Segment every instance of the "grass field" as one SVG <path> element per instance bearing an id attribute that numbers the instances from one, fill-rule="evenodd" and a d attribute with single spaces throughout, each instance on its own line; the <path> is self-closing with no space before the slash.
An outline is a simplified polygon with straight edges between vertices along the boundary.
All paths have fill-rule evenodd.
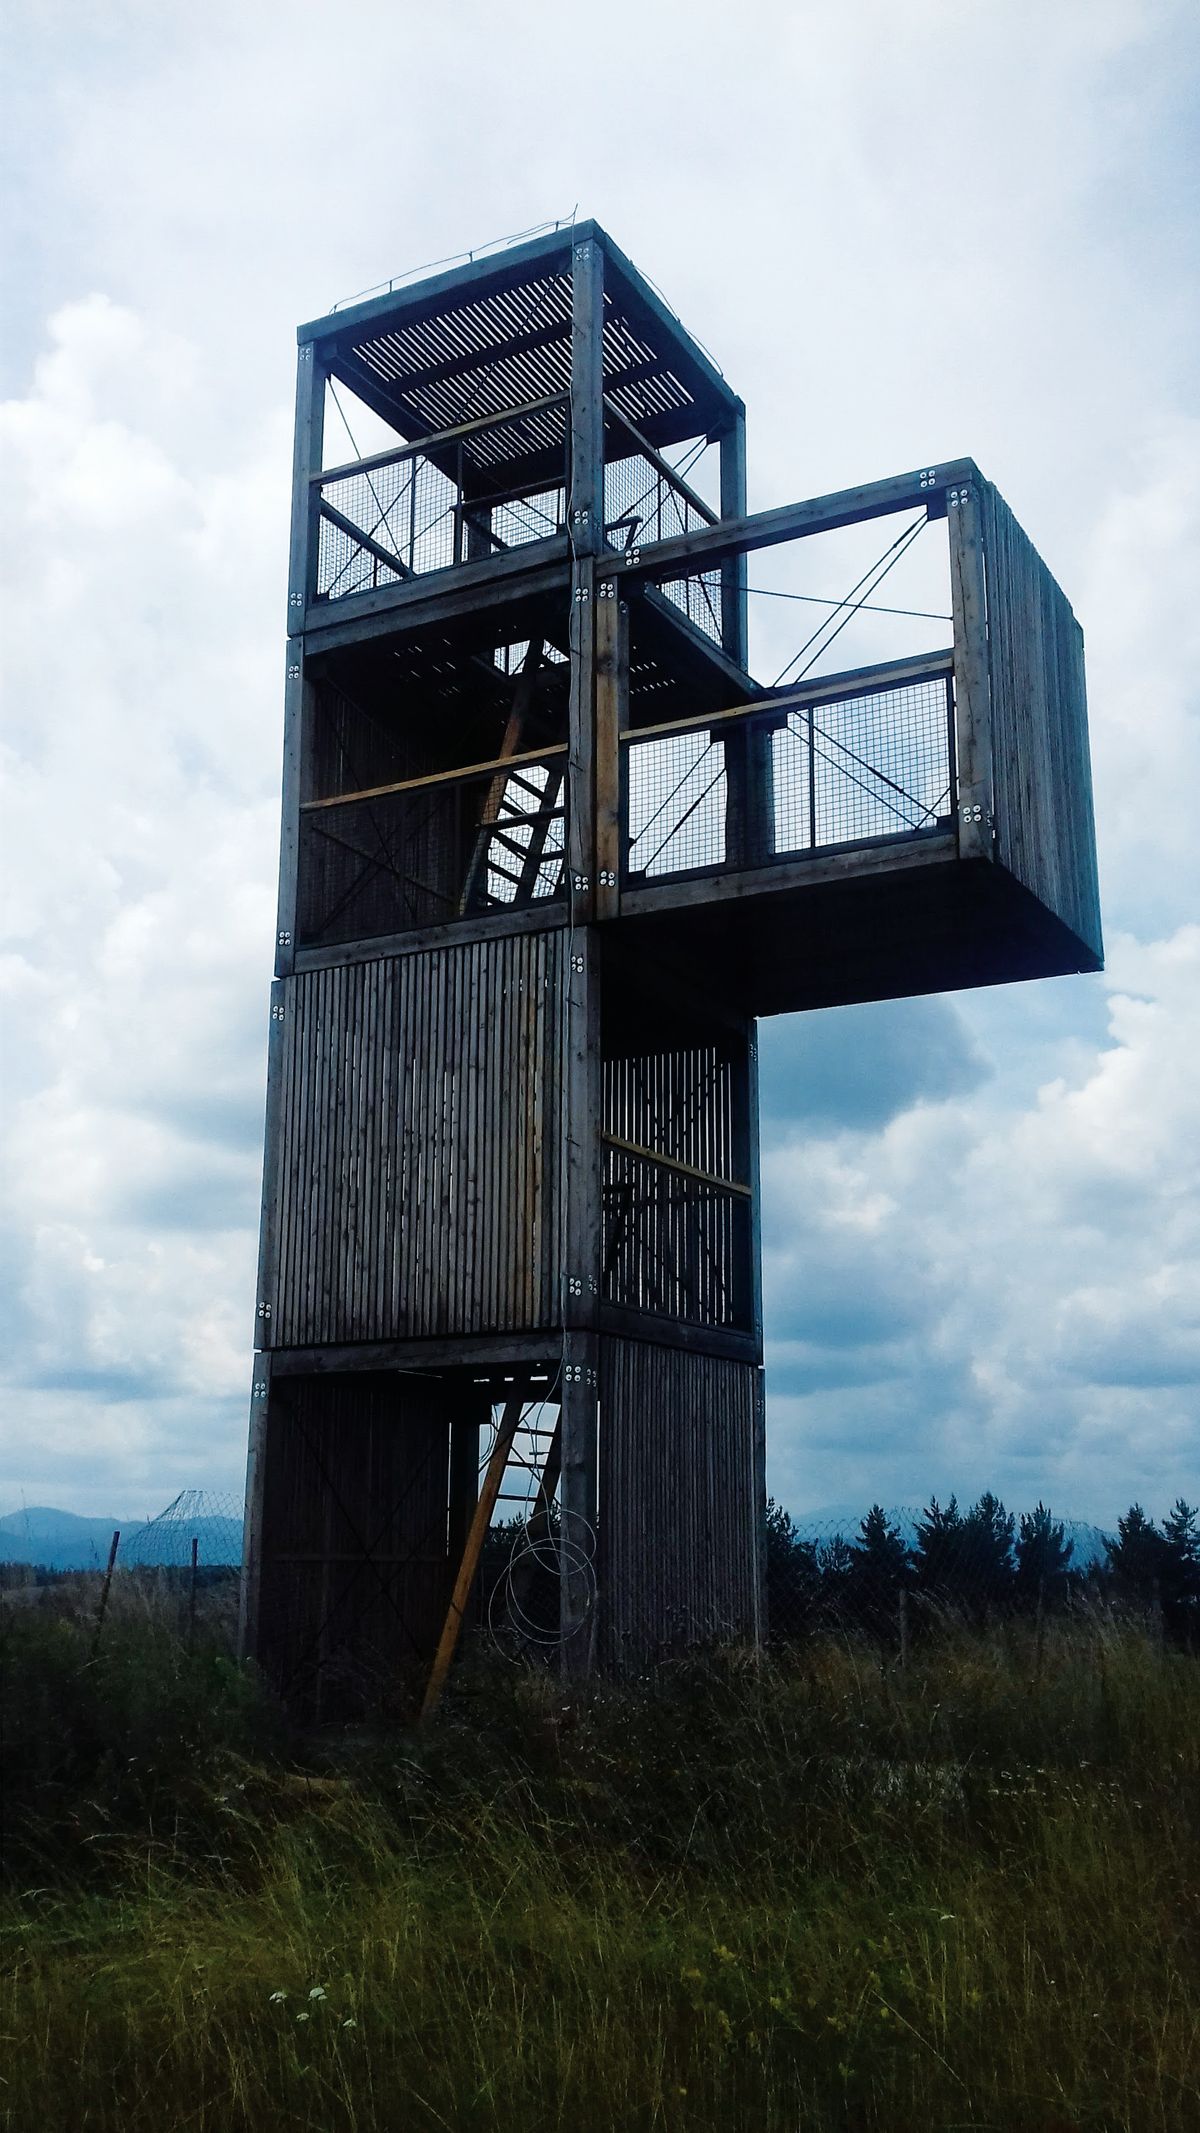
<path id="1" fill-rule="evenodd" d="M 945 1636 L 919 1647 L 905 1673 L 848 1644 L 818 1643 L 777 1664 L 727 1658 L 571 1704 L 549 1682 L 495 1668 L 463 1673 L 430 1734 L 298 1747 L 229 1662 L 139 1622 L 113 1623 L 93 1664 L 86 1630 L 24 1608 L 5 1625 L 10 1790 L 0 1996 L 0 2125 L 16 2133 L 431 2129 L 827 2129 L 1192 2132 L 1200 2115 L 1200 1662 L 1103 1623 L 1054 1629 L 1038 1676 L 1031 1640 L 1020 1630 Z"/>

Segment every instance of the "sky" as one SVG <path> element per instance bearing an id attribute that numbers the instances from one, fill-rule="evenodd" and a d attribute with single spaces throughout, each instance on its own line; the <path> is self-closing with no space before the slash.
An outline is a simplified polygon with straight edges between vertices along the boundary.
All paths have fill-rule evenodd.
<path id="1" fill-rule="evenodd" d="M 750 507 L 761 508 L 968 453 L 997 484 L 1070 597 L 1085 631 L 1107 964 L 1104 975 L 791 1017 L 762 1026 L 769 1486 L 793 1511 L 997 1490 L 1011 1504 L 1109 1523 L 1135 1497 L 1156 1513 L 1200 1492 L 1200 431 L 1197 299 L 1200 19 L 1191 0 L 742 0 L 608 0 L 607 7 L 250 0 L 182 11 L 144 0 L 8 0 L 3 33 L 4 317 L 0 418 L 4 471 L 3 1292 L 0 1512 L 39 1502 L 128 1518 L 154 1513 L 183 1487 L 241 1488 L 249 1381 L 277 838 L 294 325 L 389 277 L 572 212 L 596 217 L 655 282 L 747 402 Z M 760 601 L 756 645 L 782 665 L 798 628 L 783 603 Z"/>

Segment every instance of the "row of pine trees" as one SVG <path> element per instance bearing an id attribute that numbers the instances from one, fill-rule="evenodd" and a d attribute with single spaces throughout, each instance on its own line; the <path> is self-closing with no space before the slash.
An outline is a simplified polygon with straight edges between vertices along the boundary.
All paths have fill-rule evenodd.
<path id="1" fill-rule="evenodd" d="M 1126 1604 L 1153 1614 L 1173 1642 L 1200 1648 L 1200 1513 L 1180 1498 L 1160 1525 L 1135 1503 L 1119 1521 L 1116 1535 L 1104 1539 L 1104 1557 L 1086 1564 L 1076 1563 L 1074 1543 L 1043 1503 L 1017 1519 L 994 1494 L 985 1491 L 969 1509 L 961 1509 L 953 1494 L 944 1506 L 934 1496 L 916 1521 L 912 1543 L 880 1505 L 873 1505 L 851 1541 L 839 1534 L 823 1542 L 802 1538 L 788 1513 L 772 1499 L 767 1511 L 767 1572 L 769 1617 L 773 1642 L 803 1634 L 825 1622 L 856 1627 L 891 1636 L 905 1594 L 916 1616 L 939 1610 L 976 1622 L 1018 1613 L 1042 1615 L 1086 1598 Z"/>

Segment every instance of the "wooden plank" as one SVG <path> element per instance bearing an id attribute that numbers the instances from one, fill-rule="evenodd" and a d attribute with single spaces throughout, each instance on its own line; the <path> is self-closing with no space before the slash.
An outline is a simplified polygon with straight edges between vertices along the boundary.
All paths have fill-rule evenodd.
<path id="1" fill-rule="evenodd" d="M 420 1724 L 426 1724 L 437 1708 L 457 1646 L 487 1533 L 524 1405 L 519 1397 L 506 1403 L 480 1492 L 473 1513 L 450 1602 L 419 1715 Z"/>
<path id="2" fill-rule="evenodd" d="M 553 758 L 565 756 L 568 751 L 565 742 L 488 759 L 452 770 L 426 774 L 418 777 L 336 794 L 302 803 L 302 813 L 313 813 L 333 807 L 380 798 L 403 792 L 453 785 L 495 773 L 506 775 L 523 764 L 543 763 Z"/>
<path id="3" fill-rule="evenodd" d="M 269 1349 L 273 1344 L 280 1297 L 281 1200 L 285 1173 L 284 1135 L 287 1117 L 284 1110 L 286 1026 L 289 1011 L 294 1011 L 296 992 L 295 983 L 276 978 L 269 991 L 267 1066 L 254 1341 L 257 1348 Z"/>
<path id="4" fill-rule="evenodd" d="M 604 1145 L 651 1163 L 735 1197 L 752 1198 L 751 1186 L 702 1169 L 669 1155 L 605 1132 L 601 1137 Z"/>
<path id="5" fill-rule="evenodd" d="M 772 509 L 640 547 L 635 558 L 606 553 L 599 560 L 600 575 L 615 578 L 668 579 L 715 567 L 727 558 L 909 509 L 926 509 L 952 487 L 980 478 L 972 461 L 960 460 Z"/>
<path id="6" fill-rule="evenodd" d="M 980 493 L 977 481 L 959 485 L 949 491 L 947 516 L 954 633 L 954 652 L 959 848 L 962 859 L 994 859 L 991 698 L 988 661 L 986 593 L 980 523 Z"/>

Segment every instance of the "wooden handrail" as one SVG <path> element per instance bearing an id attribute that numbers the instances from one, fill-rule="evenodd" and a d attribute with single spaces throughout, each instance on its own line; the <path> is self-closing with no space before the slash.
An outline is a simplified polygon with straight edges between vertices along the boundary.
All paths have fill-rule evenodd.
<path id="1" fill-rule="evenodd" d="M 441 785 L 447 785 L 493 774 L 506 774 L 524 764 L 543 763 L 567 753 L 567 744 L 560 743 L 443 772 L 427 774 L 413 779 L 396 781 L 371 788 L 342 793 L 301 803 L 301 813 L 309 812 Z"/>
<path id="2" fill-rule="evenodd" d="M 949 650 L 883 664 L 845 675 L 825 677 L 791 691 L 690 718 L 624 729 L 619 736 L 623 744 L 712 728 L 720 723 L 790 710 L 794 706 L 841 701 L 861 695 L 881 694 L 916 681 L 952 677 L 953 656 Z"/>

